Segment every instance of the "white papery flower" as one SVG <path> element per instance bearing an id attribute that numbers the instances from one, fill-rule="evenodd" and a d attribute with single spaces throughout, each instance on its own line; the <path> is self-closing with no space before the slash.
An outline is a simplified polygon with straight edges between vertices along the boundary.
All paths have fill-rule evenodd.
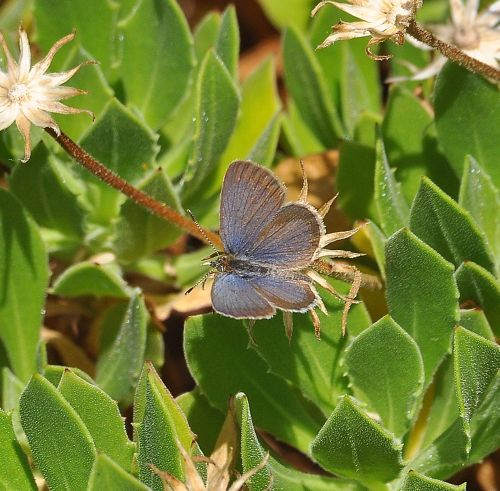
<path id="1" fill-rule="evenodd" d="M 31 154 L 30 131 L 31 124 L 44 128 L 50 128 L 60 135 L 60 129 L 49 113 L 71 114 L 85 112 L 94 117 L 91 111 L 69 107 L 59 101 L 76 95 L 88 93 L 81 89 L 60 86 L 71 78 L 82 66 L 94 62 L 88 61 L 80 64 L 74 68 L 65 72 L 55 73 L 46 73 L 57 51 L 75 37 L 74 33 L 67 35 L 55 43 L 43 59 L 31 67 L 31 55 L 29 42 L 26 32 L 20 27 L 19 32 L 20 55 L 18 63 L 14 60 L 2 34 L 0 32 L 0 43 L 3 48 L 6 58 L 7 72 L 0 70 L 0 130 L 6 129 L 15 122 L 25 142 L 25 153 L 23 162 L 29 160 Z"/>
<path id="2" fill-rule="evenodd" d="M 500 0 L 481 12 L 478 12 L 479 0 L 450 0 L 451 22 L 444 25 L 427 26 L 440 39 L 459 48 L 468 55 L 498 70 L 500 69 Z M 391 77 L 386 82 L 394 82 L 410 80 L 424 80 L 437 74 L 446 62 L 448 58 L 437 54 L 432 63 L 421 69 L 409 66 L 414 75 L 407 77 Z M 422 49 L 427 50 L 432 49 L 410 38 L 409 42 Z"/>
<path id="3" fill-rule="evenodd" d="M 339 23 L 333 27 L 333 32 L 317 48 L 324 48 L 340 40 L 347 40 L 360 37 L 371 36 L 366 52 L 374 59 L 384 59 L 388 57 L 373 55 L 370 50 L 370 46 L 378 44 L 389 39 L 400 45 L 404 42 L 404 35 L 410 22 L 415 16 L 416 11 L 422 4 L 422 0 L 348 0 L 350 3 L 343 3 L 330 0 L 326 0 L 319 3 L 312 11 L 313 16 L 323 7 L 328 4 L 333 5 L 347 13 L 359 18 L 362 22 Z"/>

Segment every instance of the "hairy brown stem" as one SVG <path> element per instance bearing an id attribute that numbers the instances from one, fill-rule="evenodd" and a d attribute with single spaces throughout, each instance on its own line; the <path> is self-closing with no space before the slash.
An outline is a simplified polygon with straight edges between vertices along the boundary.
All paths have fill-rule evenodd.
<path id="1" fill-rule="evenodd" d="M 478 73 L 484 76 L 488 79 L 495 82 L 500 82 L 500 71 L 478 60 L 467 55 L 460 49 L 437 38 L 430 32 L 418 25 L 413 18 L 410 22 L 406 32 L 416 39 L 438 50 L 449 59 L 464 67 L 471 72 Z"/>
<path id="2" fill-rule="evenodd" d="M 214 246 L 222 249 L 222 244 L 219 236 L 211 231 L 202 229 L 196 223 L 182 215 L 167 205 L 158 201 L 129 183 L 95 159 L 65 134 L 62 132 L 58 135 L 50 128 L 45 128 L 45 131 L 54 138 L 63 149 L 75 160 L 102 181 L 121 192 L 140 206 L 171 223 L 193 236 L 208 244 L 212 243 Z"/>

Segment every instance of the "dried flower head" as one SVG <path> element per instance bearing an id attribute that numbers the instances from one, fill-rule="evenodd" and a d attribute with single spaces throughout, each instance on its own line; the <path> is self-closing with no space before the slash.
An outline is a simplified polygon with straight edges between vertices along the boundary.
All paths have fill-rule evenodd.
<path id="1" fill-rule="evenodd" d="M 496 69 L 500 70 L 500 0 L 491 5 L 482 11 L 478 12 L 479 0 L 450 0 L 451 23 L 427 26 L 433 32 L 442 40 L 455 46 L 471 57 Z M 408 77 L 394 77 L 387 80 L 389 82 L 396 82 L 408 80 L 424 80 L 437 74 L 446 62 L 447 58 L 438 54 L 431 63 L 420 70 L 410 65 L 409 69 L 414 73 Z M 420 48 L 426 50 L 431 49 L 426 45 L 409 38 L 410 42 Z"/>
<path id="2" fill-rule="evenodd" d="M 410 21 L 414 18 L 416 11 L 422 4 L 422 0 L 348 0 L 350 3 L 343 3 L 330 0 L 326 0 L 319 3 L 312 12 L 313 17 L 324 5 L 331 4 L 349 14 L 359 18 L 362 22 L 339 23 L 333 27 L 333 33 L 326 38 L 318 47 L 323 49 L 337 41 L 369 36 L 371 37 L 366 49 L 368 55 L 374 59 L 386 59 L 386 56 L 377 56 L 370 51 L 370 47 L 389 39 L 398 44 L 403 44 L 404 36 Z"/>
<path id="3" fill-rule="evenodd" d="M 18 63 L 15 61 L 1 32 L 0 41 L 6 57 L 7 72 L 0 70 L 0 130 L 5 129 L 15 122 L 25 142 L 25 154 L 22 162 L 29 160 L 31 154 L 30 133 L 31 124 L 44 128 L 51 128 L 59 135 L 60 130 L 57 124 L 48 113 L 72 114 L 85 112 L 94 117 L 91 111 L 69 107 L 58 101 L 77 95 L 86 93 L 86 91 L 70 87 L 62 87 L 82 66 L 94 62 L 90 61 L 84 62 L 72 69 L 65 72 L 55 73 L 46 73 L 57 51 L 74 38 L 75 34 L 71 33 L 55 43 L 44 58 L 31 67 L 31 54 L 27 35 L 21 26 L 19 33 L 20 54 Z"/>

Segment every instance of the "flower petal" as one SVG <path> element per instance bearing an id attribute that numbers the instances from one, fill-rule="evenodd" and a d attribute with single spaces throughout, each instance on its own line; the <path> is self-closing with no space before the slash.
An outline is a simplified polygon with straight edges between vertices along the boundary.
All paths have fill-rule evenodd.
<path id="1" fill-rule="evenodd" d="M 29 73 L 31 64 L 31 54 L 30 47 L 27 35 L 25 30 L 21 26 L 19 29 L 19 43 L 20 47 L 19 66 L 19 80 L 24 81 L 27 77 Z"/>
<path id="2" fill-rule="evenodd" d="M 38 108 L 49 112 L 63 114 L 73 114 L 86 113 L 90 115 L 94 120 L 94 115 L 92 111 L 89 110 L 70 107 L 60 102 L 56 101 L 42 101 L 37 104 Z"/>
<path id="3" fill-rule="evenodd" d="M 30 129 L 31 125 L 30 121 L 21 113 L 19 113 L 16 119 L 16 123 L 17 127 L 24 139 L 25 145 L 25 153 L 24 158 L 20 161 L 24 163 L 28 161 L 31 155 Z"/>
<path id="4" fill-rule="evenodd" d="M 31 78 L 45 74 L 51 63 L 55 55 L 61 47 L 73 40 L 75 36 L 75 32 L 74 32 L 62 38 L 57 41 L 50 49 L 46 56 L 36 64 L 33 67 L 30 74 L 30 78 Z"/>
<path id="5" fill-rule="evenodd" d="M 15 121 L 18 114 L 19 113 L 18 106 L 10 103 L 6 104 L 3 101 L 0 107 L 0 130 L 6 129 L 8 127 Z"/>
<path id="6" fill-rule="evenodd" d="M 7 67 L 10 77 L 14 77 L 17 78 L 18 74 L 18 67 L 17 63 L 13 58 L 4 37 L 2 33 L 0 33 L 0 44 L 1 44 L 7 59 Z"/>
<path id="7" fill-rule="evenodd" d="M 39 127 L 44 128 L 48 127 L 51 128 L 58 134 L 61 132 L 57 124 L 48 113 L 38 108 L 31 105 L 26 105 L 21 109 L 24 115 L 30 122 Z"/>
<path id="8" fill-rule="evenodd" d="M 92 60 L 88 60 L 81 63 L 72 69 L 65 72 L 58 72 L 46 74 L 39 78 L 39 83 L 54 87 L 60 85 L 61 85 L 67 81 L 72 77 L 84 66 L 97 63 Z"/>

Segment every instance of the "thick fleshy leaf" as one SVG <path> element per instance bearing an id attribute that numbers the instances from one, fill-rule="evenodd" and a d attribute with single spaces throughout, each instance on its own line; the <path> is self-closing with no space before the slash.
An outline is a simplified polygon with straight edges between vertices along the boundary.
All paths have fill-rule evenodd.
<path id="1" fill-rule="evenodd" d="M 384 233 L 380 229 L 374 222 L 370 221 L 365 229 L 367 235 L 370 241 L 371 247 L 373 251 L 373 255 L 376 260 L 381 275 L 384 280 L 386 275 L 385 270 L 386 267 L 385 262 L 385 244 L 387 239 Z"/>
<path id="2" fill-rule="evenodd" d="M 199 75 L 196 93 L 196 127 L 194 136 L 193 149 L 183 179 L 183 193 L 184 199 L 193 200 L 199 197 L 200 189 L 204 194 L 207 190 L 208 184 L 213 178 L 213 174 L 234 130 L 239 106 L 239 97 L 237 89 L 227 69 L 214 51 L 209 51 L 204 60 Z"/>
<path id="3" fill-rule="evenodd" d="M 482 234 L 468 212 L 463 209 L 451 198 L 428 179 L 424 177 L 420 188 L 413 202 L 410 218 L 410 228 L 414 234 L 438 252 L 447 260 L 453 263 L 457 268 L 465 261 L 473 261 L 490 271 L 495 271 L 491 253 Z"/>
<path id="4" fill-rule="evenodd" d="M 91 435 L 97 450 L 106 454 L 125 470 L 131 471 L 134 446 L 128 439 L 125 429 L 124 422 L 119 411 L 117 403 L 110 398 L 103 390 L 84 380 L 68 368 L 64 373 L 59 384 L 58 389 L 80 417 Z"/>
<path id="5" fill-rule="evenodd" d="M 193 33 L 194 47 L 197 60 L 201 62 L 210 48 L 214 47 L 217 41 L 220 27 L 221 17 L 219 13 L 215 11 L 212 11 L 205 15 L 197 25 Z"/>
<path id="6" fill-rule="evenodd" d="M 402 437 L 406 432 L 412 419 L 415 414 L 424 383 L 424 370 L 422 358 L 418 346 L 410 336 L 387 315 L 356 337 L 346 353 L 345 363 L 354 393 L 358 398 L 368 404 L 369 408 L 377 413 L 380 417 L 384 426 L 398 437 Z"/>
<path id="7" fill-rule="evenodd" d="M 432 112 L 417 96 L 401 85 L 396 85 L 391 88 L 382 127 L 382 132 L 388 159 L 395 172 L 397 180 L 401 183 L 401 189 L 407 201 L 411 202 L 418 190 L 422 176 L 427 176 L 441 188 L 450 194 L 455 195 L 459 185 L 457 177 L 438 147 L 436 132 Z"/>
<path id="8" fill-rule="evenodd" d="M 500 189 L 500 168 L 498 164 L 498 147 L 497 143 L 500 139 L 500 121 L 497 116 L 500 111 L 500 100 L 497 87 L 478 74 L 472 73 L 454 63 L 448 62 L 446 66 L 442 69 L 437 80 L 434 98 L 436 124 L 440 143 L 448 159 L 458 175 L 462 174 L 465 156 L 470 154 L 477 159 L 480 165 L 491 177 L 496 186 Z M 469 110 L 474 107 L 474 111 Z"/>
<path id="9" fill-rule="evenodd" d="M 2 409 L 7 412 L 9 412 L 12 419 L 12 424 L 17 440 L 23 447 L 27 448 L 28 446 L 25 434 L 21 426 L 19 412 L 19 402 L 20 396 L 25 386 L 11 371 L 8 367 L 3 367 L 1 374 L 1 396 L 0 400 Z"/>
<path id="10" fill-rule="evenodd" d="M 386 242 L 387 284 L 387 295 L 389 312 L 395 321 L 413 337 L 420 349 L 424 363 L 426 384 L 430 382 L 433 374 L 446 354 L 450 351 L 453 329 L 458 321 L 458 292 L 453 275 L 454 268 L 436 252 L 405 228 L 390 237 Z"/>
<path id="11" fill-rule="evenodd" d="M 331 31 L 332 26 L 345 19 L 345 14 L 338 9 L 332 8 L 323 8 L 316 15 L 310 30 L 310 47 L 315 50 L 314 54 L 320 65 L 334 104 L 338 107 L 341 119 L 351 136 L 354 134 L 356 125 L 365 110 L 375 114 L 380 111 L 380 77 L 378 67 L 366 54 L 366 39 L 354 39 L 344 43 L 335 43 L 326 49 L 316 49 Z"/>
<path id="12" fill-rule="evenodd" d="M 240 39 L 238 22 L 234 6 L 229 6 L 224 12 L 221 17 L 220 25 L 215 47 L 217 53 L 233 78 L 236 78 L 237 73 L 240 43 Z"/>
<path id="13" fill-rule="evenodd" d="M 265 467 L 254 475 L 247 483 L 249 491 L 260 491 L 266 489 L 281 489 L 289 491 L 305 491 L 309 490 L 320 491 L 361 491 L 366 489 L 355 482 L 342 479 L 336 479 L 310 474 L 302 473 L 296 470 L 285 467 L 272 457 L 270 457 Z M 235 395 L 234 404 L 235 417 L 240 427 L 241 449 L 241 461 L 244 473 L 250 471 L 260 464 L 265 457 L 266 453 L 258 439 L 253 423 L 247 397 L 242 393 Z"/>
<path id="14" fill-rule="evenodd" d="M 142 295 L 137 289 L 131 298 L 121 318 L 119 326 L 111 345 L 101 354 L 96 370 L 96 381 L 99 386 L 114 399 L 122 402 L 130 400 L 131 392 L 137 383 L 144 361 L 148 315 Z"/>
<path id="15" fill-rule="evenodd" d="M 268 372 L 266 364 L 255 351 L 247 347 L 249 340 L 247 332 L 240 321 L 216 315 L 190 317 L 186 323 L 184 334 L 184 349 L 190 371 L 202 392 L 213 406 L 224 412 L 230 397 L 242 390 L 247 394 L 252 405 L 256 424 L 278 438 L 306 452 L 320 425 L 316 422 L 306 410 L 300 397 L 294 393 L 284 380 Z M 227 343 L 229 335 L 232 343 Z M 219 380 L 225 380 L 222 385 Z"/>
<path id="16" fill-rule="evenodd" d="M 62 177 L 55 166 L 53 160 L 44 144 L 40 143 L 33 151 L 29 165 L 17 165 L 9 178 L 9 189 L 23 204 L 39 225 L 60 231 L 67 241 L 79 240 L 83 233 L 83 211 L 78 204 L 76 196 L 68 190 Z"/>
<path id="17" fill-rule="evenodd" d="M 75 491 L 86 491 L 88 481 L 94 460 L 97 454 L 91 435 L 81 419 L 76 412 L 53 385 L 39 374 L 35 374 L 22 394 L 20 401 L 20 412 L 22 425 L 28 439 L 35 464 L 41 472 L 50 488 Z"/>
<path id="18" fill-rule="evenodd" d="M 276 68 L 272 59 L 267 59 L 246 79 L 241 88 L 241 98 L 240 111 L 234 131 L 217 168 L 217 176 L 212 185 L 212 193 L 217 192 L 220 188 L 225 172 L 233 160 L 249 158 L 256 150 L 256 146 L 263 143 L 262 138 L 271 130 L 271 141 L 267 142 L 272 145 L 272 128 L 268 128 L 273 122 L 281 106 L 276 85 Z M 256 157 L 255 161 L 262 165 L 267 164 Z M 274 153 L 275 147 L 272 152 L 260 150 L 264 154 Z M 259 104 L 254 103 L 258 100 Z"/>
<path id="19" fill-rule="evenodd" d="M 159 1 L 145 1 L 138 3 L 132 14 L 120 22 L 120 34 L 123 38 L 121 71 L 127 103 L 135 107 L 143 116 L 148 125 L 155 130 L 161 127 L 176 109 L 183 98 L 187 95 L 195 62 L 194 55 L 193 42 L 187 22 L 177 1 L 173 0 L 163 0 Z"/>
<path id="20" fill-rule="evenodd" d="M 460 293 L 460 301 L 465 303 L 472 301 L 482 307 L 491 327 L 496 335 L 500 335 L 500 285 L 497 279 L 489 272 L 480 266 L 472 262 L 467 262 L 458 268 L 455 274 L 456 279 Z"/>
<path id="21" fill-rule="evenodd" d="M 92 111 L 95 117 L 100 117 L 101 113 L 114 94 L 110 86 L 108 81 L 103 72 L 104 71 L 109 74 L 109 67 L 102 64 L 81 46 L 75 46 L 70 56 L 65 58 L 61 53 L 61 60 L 65 60 L 60 68 L 61 71 L 66 71 L 71 69 L 79 64 L 89 60 L 96 60 L 98 63 L 86 66 L 77 72 L 70 80 L 70 85 L 88 92 L 84 95 L 77 96 L 68 100 L 67 105 L 69 106 Z M 83 113 L 78 115 L 59 115 L 55 114 L 54 118 L 62 130 L 70 136 L 73 140 L 78 141 L 83 134 L 85 134 L 92 125 L 92 119 L 90 115 Z M 80 37 L 78 32 L 75 40 L 78 42 Z"/>
<path id="22" fill-rule="evenodd" d="M 364 220 L 369 217 L 378 221 L 377 208 L 374 198 L 375 153 L 373 148 L 358 143 L 353 141 L 344 141 L 340 148 L 339 165 L 336 178 L 336 186 L 339 194 L 338 201 L 340 207 L 348 216 L 354 220 Z"/>
<path id="23" fill-rule="evenodd" d="M 493 342 L 495 341 L 495 337 L 483 311 L 478 309 L 473 309 L 469 310 L 460 310 L 460 325 L 470 331 L 476 334 L 481 336 L 489 341 Z"/>
<path id="24" fill-rule="evenodd" d="M 177 403 L 187 418 L 191 428 L 196 435 L 196 441 L 199 444 L 205 455 L 210 455 L 214 449 L 221 428 L 224 422 L 224 417 L 221 411 L 216 409 L 210 405 L 207 399 L 201 392 L 197 386 L 192 391 L 182 394 L 175 399 Z"/>
<path id="25" fill-rule="evenodd" d="M 352 397 L 344 396 L 311 445 L 312 457 L 325 469 L 336 474 L 361 481 L 369 487 L 373 483 L 380 483 L 390 481 L 397 477 L 402 467 L 402 458 L 401 453 L 402 443 L 383 427 L 372 419 L 366 413 Z"/>
<path id="26" fill-rule="evenodd" d="M 99 454 L 95 460 L 90 477 L 87 491 L 147 491 L 151 489 L 143 484 L 132 475 L 127 472 L 109 457 L 105 454 Z"/>
<path id="27" fill-rule="evenodd" d="M 283 50 L 285 77 L 288 90 L 296 105 L 303 120 L 316 135 L 326 149 L 336 147 L 338 139 L 342 137 L 344 133 L 327 89 L 320 66 L 307 42 L 299 31 L 290 26 L 285 32 L 283 42 Z"/>
<path id="28" fill-rule="evenodd" d="M 0 467 L 0 488 L 6 491 L 11 490 L 36 491 L 37 487 L 27 459 L 22 449 L 17 440 L 13 429 L 11 416 L 0 409 L 0 452 L 2 460 L 2 464 Z"/>
<path id="29" fill-rule="evenodd" d="M 26 382 L 38 366 L 36 361 L 46 288 L 49 275 L 47 254 L 37 226 L 16 198 L 6 190 L 0 190 L 0 255 L 0 339 L 4 346 L 8 357 L 10 366 L 17 377 Z"/>
<path id="30" fill-rule="evenodd" d="M 115 249 L 119 258 L 125 261 L 131 261 L 151 254 L 175 241 L 181 235 L 181 230 L 171 223 L 154 215 L 131 200 L 127 200 L 121 207 L 119 219 L 117 225 L 115 240 Z M 163 169 L 159 168 L 149 173 L 137 187 L 153 198 L 180 212 L 181 208 L 178 197 L 167 175 Z"/>
<path id="31" fill-rule="evenodd" d="M 302 314 L 293 314 L 293 334 L 290 342 L 285 335 L 282 315 L 278 314 L 273 319 L 258 321 L 253 328 L 253 337 L 256 343 L 255 350 L 262 356 L 273 373 L 287 380 L 312 402 L 318 406 L 326 417 L 332 412 L 337 403 L 338 397 L 346 393 L 348 381 L 345 376 L 345 368 L 343 364 L 344 351 L 349 337 L 343 337 L 341 331 L 342 315 L 344 304 L 320 288 L 320 294 L 323 299 L 329 315 L 318 312 L 321 323 L 321 343 L 317 340 L 310 317 Z M 371 320 L 363 304 L 352 307 L 348 317 L 347 332 L 351 334 L 360 332 L 371 326 Z M 349 286 L 336 281 L 333 287 L 343 294 L 347 294 Z"/>
<path id="32" fill-rule="evenodd" d="M 58 277 L 54 284 L 53 289 L 55 294 L 67 297 L 76 297 L 86 295 L 100 297 L 129 298 L 131 292 L 130 288 L 112 265 L 104 264 L 103 265 L 89 262 L 81 262 L 69 267 Z"/>
<path id="33" fill-rule="evenodd" d="M 466 484 L 456 486 L 442 481 L 430 478 L 414 471 L 410 471 L 402 484 L 401 491 L 466 491 Z"/>
<path id="34" fill-rule="evenodd" d="M 121 62 L 118 54 L 120 47 L 120 41 L 116 33 L 116 25 L 115 6 L 108 2 L 93 1 L 91 5 L 87 2 L 82 1 L 64 0 L 53 2 L 53 0 L 41 0 L 35 3 L 34 15 L 37 29 L 37 43 L 41 48 L 43 52 L 47 53 L 53 44 L 59 39 L 76 30 L 77 36 L 72 46 L 81 45 L 90 55 L 94 59 L 99 61 L 109 80 L 114 81 L 114 68 Z M 64 52 L 54 58 L 50 71 L 57 71 L 62 69 L 64 65 Z M 70 50 L 67 46 L 64 50 Z M 58 22 L 53 21 L 57 18 Z M 92 21 L 90 21 L 90 12 Z"/>
<path id="35" fill-rule="evenodd" d="M 289 0 L 286 4 L 281 2 L 277 2 L 274 0 L 258 0 L 258 1 L 273 24 L 279 28 L 283 28 L 287 26 L 292 25 L 300 29 L 305 29 L 310 19 L 311 4 L 310 0 Z"/>
<path id="36" fill-rule="evenodd" d="M 383 232 L 388 236 L 408 224 L 409 208 L 402 193 L 400 184 L 396 181 L 393 171 L 389 165 L 386 154 L 383 140 L 380 136 L 377 141 L 376 150 L 375 183 L 374 190 L 375 201 L 378 212 L 378 217 Z"/>
<path id="37" fill-rule="evenodd" d="M 184 480 L 184 469 L 183 460 L 177 445 L 177 440 L 189 454 L 195 437 L 190 429 L 185 416 L 151 365 L 146 364 L 142 373 L 135 398 L 134 411 L 134 429 L 138 447 L 137 460 L 139 468 L 139 477 L 141 481 L 149 486 L 154 490 L 163 491 L 162 481 L 150 468 L 151 463 L 163 471 L 168 472 L 179 479 Z"/>
<path id="38" fill-rule="evenodd" d="M 478 164 L 474 158 L 467 156 L 465 164 L 460 188 L 459 205 L 470 213 L 478 227 L 486 237 L 490 248 L 493 252 L 497 267 L 497 271 L 500 267 L 500 214 L 497 212 L 500 207 L 500 192 L 494 185 L 490 177 Z"/>
<path id="39" fill-rule="evenodd" d="M 419 452 L 414 459 L 409 462 L 407 466 L 407 470 L 415 470 L 433 478 L 442 479 L 447 479 L 464 466 L 467 461 L 467 454 L 466 450 L 467 438 L 463 430 L 463 423 L 459 417 L 439 438 Z"/>
<path id="40" fill-rule="evenodd" d="M 455 334 L 453 355 L 454 361 L 455 383 L 460 411 L 466 433 L 469 439 L 471 435 L 470 424 L 484 398 L 486 393 L 500 369 L 500 349 L 497 344 L 486 339 L 459 326 Z"/>
<path id="41" fill-rule="evenodd" d="M 157 151 L 156 142 L 157 136 L 149 129 L 129 110 L 113 99 L 103 111 L 100 117 L 90 129 L 81 142 L 82 146 L 95 158 L 100 161 L 107 167 L 131 183 L 137 183 L 144 175 L 145 170 L 152 168 Z M 98 180 L 95 176 L 82 169 L 78 172 L 87 187 L 81 197 L 82 201 L 91 212 L 91 220 L 106 225 L 118 215 L 120 203 L 124 201 L 124 197 L 116 190 Z"/>

